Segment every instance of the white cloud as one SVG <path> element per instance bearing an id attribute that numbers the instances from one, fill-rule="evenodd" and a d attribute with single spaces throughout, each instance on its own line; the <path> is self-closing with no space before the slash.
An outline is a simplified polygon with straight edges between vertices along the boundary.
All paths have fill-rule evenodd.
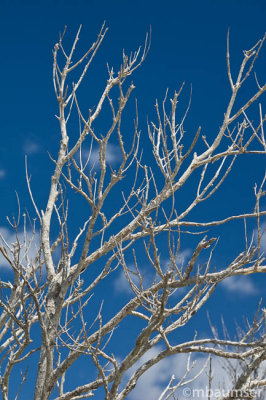
<path id="1" fill-rule="evenodd" d="M 265 256 L 266 252 L 266 222 L 260 223 L 261 244 L 261 250 L 264 254 Z M 257 246 L 258 244 L 258 233 L 257 229 L 254 229 L 253 232 L 252 236 L 252 240 L 253 244 Z"/>
<path id="2" fill-rule="evenodd" d="M 175 259 L 176 266 L 181 270 L 182 270 L 187 262 L 191 256 L 192 252 L 192 250 L 188 248 L 178 252 Z M 161 267 L 163 272 L 164 272 L 168 269 L 171 264 L 171 260 L 169 259 L 165 259 L 167 260 L 161 260 Z"/>
<path id="3" fill-rule="evenodd" d="M 200 400 L 208 400 L 208 374 L 209 364 L 207 364 L 205 370 L 200 374 L 202 369 L 207 360 L 206 356 L 192 356 L 189 364 L 191 368 L 193 361 L 194 365 L 184 379 L 188 363 L 188 354 L 179 354 L 164 359 L 149 369 L 142 375 L 133 391 L 128 395 L 129 400 L 137 400 L 141 399 L 150 400 L 158 399 L 170 380 L 171 376 L 175 376 L 174 384 L 182 383 L 176 393 L 176 398 L 191 398 L 187 395 L 189 391 L 192 393 L 200 390 Z M 213 380 L 212 384 L 213 389 L 224 389 L 228 390 L 231 386 L 231 380 L 224 368 L 219 358 L 213 358 L 212 363 L 212 368 Z M 127 372 L 127 379 L 129 379 L 136 369 L 140 367 L 144 363 L 152 358 L 162 349 L 159 345 L 155 348 L 150 350 L 138 361 L 136 365 Z M 199 373 L 200 375 L 193 381 L 193 380 Z M 191 380 L 193 382 L 187 382 Z"/>
<path id="4" fill-rule="evenodd" d="M 162 391 L 163 384 L 168 377 L 169 373 L 168 366 L 169 368 L 169 360 L 165 359 L 156 365 L 151 368 L 139 379 L 138 383 L 135 388 L 129 396 L 129 400 L 140 400 L 138 399 L 152 400 L 157 399 L 160 395 Z M 128 371 L 127 375 L 129 378 L 133 372 L 144 363 L 153 357 L 159 352 L 160 348 L 158 347 L 148 351 L 135 366 Z"/>
<path id="5" fill-rule="evenodd" d="M 114 282 L 114 286 L 116 291 L 125 293 L 130 294 L 132 294 L 132 291 L 129 283 L 128 280 L 127 280 L 123 270 L 121 270 L 118 277 L 117 278 Z"/>
<path id="6" fill-rule="evenodd" d="M 125 274 L 123 269 L 122 268 L 118 276 L 114 282 L 114 286 L 116 291 L 122 293 L 128 294 L 129 295 L 133 295 L 133 292 L 129 282 L 128 281 Z M 144 271 L 142 275 L 142 283 L 145 289 L 146 288 L 152 283 L 152 281 L 154 276 L 151 274 L 145 272 L 147 271 Z M 133 283 L 139 288 L 139 280 L 138 276 L 133 273 L 128 272 Z M 134 270 L 134 267 L 129 266 L 129 269 Z"/>
<path id="7" fill-rule="evenodd" d="M 266 252 L 266 223 L 263 223 L 261 226 L 262 239 L 261 242 L 261 249 L 264 253 L 265 256 Z"/>
<path id="8" fill-rule="evenodd" d="M 158 399 L 166 387 L 173 374 L 176 379 L 172 382 L 172 386 L 181 383 L 174 396 L 169 398 L 208 400 L 209 389 L 209 362 L 206 356 L 193 354 L 190 361 L 189 366 L 195 365 L 185 377 L 188 361 L 188 354 L 178 354 L 162 360 L 144 373 L 139 379 L 135 388 L 128 396 L 128 400 L 140 400 L 138 399 L 153 400 Z M 233 387 L 235 374 L 238 378 L 243 371 L 238 361 L 232 359 L 228 360 L 213 356 L 211 365 L 212 383 L 211 388 L 212 394 L 211 398 L 221 398 L 228 394 Z M 157 348 L 149 350 L 141 359 L 134 368 L 131 368 L 127 373 L 127 379 L 129 379 L 136 369 L 156 355 L 161 349 L 159 345 Z M 260 366 L 258 372 L 258 379 L 263 379 L 265 372 L 265 363 Z M 258 389 L 258 395 L 261 390 Z"/>
<path id="9" fill-rule="evenodd" d="M 99 149 L 94 147 L 91 150 L 87 150 L 83 149 L 82 154 L 83 163 L 86 163 L 88 160 L 88 163 L 91 168 L 98 169 L 100 168 L 99 157 Z M 109 143 L 107 147 L 106 154 L 106 162 L 107 166 L 109 164 L 113 167 L 121 161 L 121 152 L 119 146 Z"/>
<path id="10" fill-rule="evenodd" d="M 185 264 L 189 259 L 191 257 L 192 251 L 191 249 L 185 249 L 182 251 L 178 252 L 177 256 L 176 257 L 176 262 L 177 266 L 181 269 L 183 268 Z"/>
<path id="11" fill-rule="evenodd" d="M 133 294 L 130 284 L 126 277 L 123 269 L 121 269 L 119 274 L 114 283 L 115 290 L 118 292 L 128 294 Z M 142 275 L 143 283 L 144 288 L 146 288 L 152 284 L 154 278 L 155 272 L 154 268 L 145 268 L 147 269 L 139 268 Z M 180 251 L 176 257 L 176 262 L 177 266 L 181 269 L 187 261 L 191 255 L 191 249 L 185 249 L 182 251 Z M 161 268 L 164 273 L 171 263 L 169 259 L 167 260 L 161 260 Z M 129 272 L 130 277 L 135 285 L 139 288 L 139 280 L 137 275 Z M 183 293 L 184 291 L 182 288 L 175 292 L 179 295 Z M 134 271 L 135 267 L 133 266 L 129 266 L 130 270 Z"/>
<path id="12" fill-rule="evenodd" d="M 26 265 L 25 256 L 30 260 L 36 257 L 36 251 L 38 247 L 39 239 L 39 234 L 35 232 L 34 238 L 31 231 L 26 231 L 26 237 L 22 231 L 18 233 L 18 239 L 21 247 L 20 252 L 20 259 L 21 263 Z M 17 243 L 17 238 L 15 232 L 8 229 L 4 227 L 0 227 L 0 242 L 7 251 L 8 255 L 11 260 L 13 259 L 11 251 L 13 250 L 13 244 Z M 0 253 L 0 270 L 4 268 L 9 269 L 10 265 L 6 258 Z M 9 245 L 10 249 L 6 246 Z"/>
<path id="13" fill-rule="evenodd" d="M 3 179 L 6 175 L 6 171 L 4 169 L 0 169 L 0 179 Z"/>
<path id="14" fill-rule="evenodd" d="M 243 294 L 252 295 L 257 293 L 257 290 L 253 282 L 250 277 L 244 276 L 231 276 L 233 277 L 226 278 L 222 283 L 222 285 L 227 291 L 240 293 Z"/>
<path id="15" fill-rule="evenodd" d="M 29 155 L 30 154 L 35 154 L 40 152 L 41 151 L 41 147 L 39 143 L 33 139 L 29 138 L 27 138 L 23 146 L 23 149 L 25 153 Z"/>

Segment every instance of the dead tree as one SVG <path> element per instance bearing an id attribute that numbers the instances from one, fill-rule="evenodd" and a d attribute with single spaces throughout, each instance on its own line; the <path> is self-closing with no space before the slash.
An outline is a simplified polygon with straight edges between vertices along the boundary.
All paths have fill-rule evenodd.
<path id="1" fill-rule="evenodd" d="M 258 41 L 244 56 L 236 78 L 232 78 L 228 45 L 227 68 L 231 94 L 219 129 L 213 137 L 206 138 L 199 127 L 195 134 L 185 132 L 184 126 L 189 106 L 182 118 L 177 118 L 177 107 L 181 97 L 183 86 L 170 97 L 167 92 L 162 104 L 155 103 L 156 120 L 149 122 L 145 140 L 149 140 L 154 160 L 147 166 L 141 147 L 137 109 L 131 125 L 124 123 L 124 112 L 135 86 L 131 80 L 134 72 L 144 62 L 150 46 L 149 34 L 143 47 L 128 55 L 123 52 L 122 63 L 117 72 L 109 66 L 107 79 L 101 95 L 93 104 L 87 104 L 87 112 L 79 102 L 79 89 L 108 30 L 103 26 L 95 42 L 79 59 L 75 59 L 80 29 L 69 50 L 63 46 L 64 33 L 53 50 L 53 84 L 58 106 L 57 116 L 60 132 L 58 157 L 51 160 L 54 164 L 46 208 L 42 211 L 35 200 L 29 177 L 26 170 L 29 191 L 36 214 L 36 220 L 25 216 L 9 222 L 15 233 L 15 243 L 7 243 L 4 236 L 1 237 L 1 253 L 13 272 L 13 281 L 1 281 L 0 319 L 1 379 L 2 399 L 8 400 L 13 370 L 23 370 L 21 383 L 17 388 L 19 398 L 27 373 L 26 366 L 36 371 L 34 400 L 56 399 L 62 400 L 87 398 L 104 389 L 106 400 L 123 400 L 133 391 L 140 377 L 153 366 L 172 355 L 186 354 L 188 358 L 187 370 L 183 378 L 177 381 L 172 377 L 160 396 L 160 400 L 169 398 L 179 388 L 197 377 L 199 373 L 193 375 L 190 355 L 201 353 L 226 359 L 239 360 L 248 367 L 231 385 L 239 390 L 249 390 L 266 385 L 266 378 L 253 379 L 254 369 L 258 370 L 266 357 L 264 325 L 265 310 L 261 310 L 254 321 L 237 340 L 212 336 L 199 339 L 193 332 L 187 341 L 178 342 L 176 332 L 190 321 L 205 305 L 221 282 L 229 277 L 266 273 L 262 247 L 262 219 L 266 212 L 261 210 L 260 205 L 264 192 L 265 177 L 255 190 L 254 210 L 220 219 L 218 209 L 216 220 L 192 220 L 190 214 L 199 204 L 211 198 L 224 182 L 237 159 L 251 154 L 255 157 L 266 152 L 266 145 L 263 128 L 265 117 L 258 103 L 258 122 L 249 117 L 250 107 L 256 103 L 266 90 L 266 84 L 257 84 L 256 90 L 239 107 L 237 98 L 243 86 L 248 84 L 265 38 Z M 246 244 L 225 268 L 215 268 L 212 261 L 218 237 L 213 235 L 211 230 L 232 223 L 232 230 L 237 219 L 246 227 L 249 221 L 256 221 L 256 236 L 251 240 L 246 228 Z M 65 390 L 65 383 L 82 356 L 87 358 L 93 371 L 86 383 Z M 115 278 L 120 272 L 127 281 L 131 292 L 130 299 L 123 297 L 124 304 L 115 307 L 110 311 L 106 310 L 106 300 L 111 301 Z M 129 319 L 134 321 L 134 330 L 127 354 L 121 358 L 119 351 L 114 349 L 115 337 L 122 339 L 120 329 Z M 192 254 L 186 258 L 180 257 L 184 235 L 191 238 Z M 186 202 L 179 201 L 181 189 L 190 185 L 194 176 L 191 198 Z M 145 279 L 139 258 L 144 256 L 149 268 L 149 279 Z M 110 163 L 110 151 L 116 148 L 116 165 Z M 161 258 L 162 244 L 167 248 L 167 262 Z M 75 234 L 73 226 L 76 217 L 81 228 Z M 109 293 L 105 294 L 103 288 L 107 282 Z M 28 237 L 30 221 L 32 234 Z M 25 226 L 22 234 L 19 225 Z M 105 124 L 99 125 L 102 117 Z"/>

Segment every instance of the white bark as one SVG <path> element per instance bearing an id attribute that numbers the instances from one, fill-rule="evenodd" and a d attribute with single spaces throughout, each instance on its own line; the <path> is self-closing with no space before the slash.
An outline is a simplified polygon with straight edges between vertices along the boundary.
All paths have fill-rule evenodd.
<path id="1" fill-rule="evenodd" d="M 258 123 L 251 122 L 247 114 L 250 106 L 256 102 L 266 90 L 266 84 L 258 87 L 256 93 L 246 99 L 243 106 L 237 109 L 236 100 L 243 84 L 248 80 L 265 38 L 259 41 L 250 51 L 246 51 L 235 83 L 231 76 L 229 50 L 227 54 L 228 77 L 232 93 L 219 130 L 213 139 L 202 136 L 200 127 L 187 150 L 183 145 L 185 133 L 184 125 L 187 114 L 178 121 L 177 108 L 182 88 L 169 101 L 166 95 L 161 108 L 156 101 L 157 122 L 149 122 L 148 131 L 155 162 L 149 166 L 141 160 L 140 133 L 136 121 L 132 137 L 128 127 L 123 127 L 123 114 L 134 87 L 133 83 L 127 84 L 128 79 L 144 61 L 149 48 L 149 36 L 143 48 L 128 56 L 124 54 L 121 66 L 117 73 L 109 69 L 107 82 L 98 101 L 90 109 L 87 116 L 83 116 L 78 100 L 78 90 L 83 81 L 107 31 L 103 26 L 96 40 L 79 60 L 75 60 L 75 52 L 79 37 L 79 29 L 69 53 L 63 47 L 63 36 L 54 47 L 53 82 L 58 105 L 58 119 L 61 138 L 45 210 L 39 212 L 32 193 L 27 172 L 29 192 L 38 218 L 40 242 L 33 261 L 28 256 L 30 242 L 19 240 L 19 221 L 11 222 L 18 238 L 12 246 L 2 238 L 0 250 L 14 272 L 13 282 L 0 282 L 3 295 L 0 300 L 0 345 L 3 355 L 1 362 L 1 388 L 3 400 L 7 400 L 12 370 L 26 361 L 36 352 L 39 358 L 38 365 L 29 365 L 37 371 L 33 400 L 46 400 L 57 394 L 57 400 L 88 398 L 104 387 L 106 400 L 121 400 L 127 398 L 142 375 L 154 365 L 173 354 L 187 354 L 202 353 L 227 359 L 240 360 L 248 365 L 234 383 L 235 390 L 265 386 L 265 380 L 253 377 L 251 368 L 259 368 L 265 359 L 265 312 L 259 310 L 253 324 L 236 340 L 216 337 L 194 338 L 178 345 L 173 343 L 171 334 L 189 322 L 206 304 L 219 284 L 228 277 L 266 273 L 266 268 L 261 247 L 262 233 L 261 220 L 266 214 L 260 207 L 265 181 L 256 189 L 254 210 L 220 219 L 218 209 L 216 219 L 209 221 L 190 220 L 191 211 L 214 194 L 222 185 L 239 156 L 266 154 L 266 146 L 263 128 L 265 118 L 260 110 Z M 214 270 L 211 258 L 218 240 L 209 232 L 198 230 L 221 226 L 239 220 L 256 220 L 258 241 L 250 244 L 246 233 L 246 247 L 222 270 Z M 118 269 L 122 270 L 132 290 L 132 299 L 113 315 L 106 315 L 100 305 L 96 315 L 84 311 L 93 293 L 99 291 L 102 282 Z M 121 362 L 116 358 L 109 346 L 122 321 L 127 321 L 128 317 L 134 317 L 139 330 L 130 350 Z M 65 379 L 82 354 L 94 363 L 98 377 L 66 393 L 64 387 Z M 87 204 L 88 214 L 83 220 L 81 228 L 74 239 L 70 239 L 71 222 L 66 197 L 71 201 L 71 189 Z M 199 374 L 189 377 L 193 368 L 188 360 L 187 372 L 177 383 L 173 376 L 158 399 L 166 400 L 183 385 L 197 378 Z M 194 240 L 192 256 L 181 265 L 178 261 L 184 229 L 189 229 L 192 238 L 199 234 L 197 245 Z M 189 178 L 200 171 L 199 181 L 189 205 L 177 203 L 178 190 L 189 184 Z M 137 244 L 141 241 L 154 278 L 147 284 L 138 265 Z M 98 176 L 83 159 L 83 144 L 98 145 Z M 116 212 L 110 217 L 105 208 L 114 191 L 124 182 L 124 190 Z M 108 146 L 115 141 L 120 151 L 120 162 L 115 171 L 108 164 Z M 98 132 L 95 123 L 102 116 L 106 105 L 110 108 L 111 116 L 107 132 Z M 162 235 L 168 235 L 169 266 L 165 268 L 160 257 L 160 243 Z M 75 111 L 80 119 L 80 131 L 76 139 L 69 131 L 69 121 Z M 159 353 L 140 365 L 143 356 L 160 344 Z M 39 330 L 41 336 L 40 343 L 32 342 L 32 327 Z M 129 251 L 133 252 L 135 266 L 132 274 L 127 257 Z M 199 259 L 203 252 L 209 252 L 209 259 L 199 268 Z M 80 75 L 72 85 L 72 72 L 81 68 Z M 51 228 L 58 231 L 57 239 L 52 243 Z M 175 291 L 182 288 L 183 297 L 173 297 Z M 55 264 L 54 251 L 60 252 L 60 260 Z M 88 281 L 83 282 L 83 274 L 88 270 L 94 272 L 86 276 Z M 58 64 L 62 56 L 65 60 L 64 66 Z M 33 243 L 36 230 L 33 226 Z M 26 378 L 26 373 L 22 378 L 22 385 Z M 135 371 L 129 375 L 130 367 Z M 24 218 L 25 233 L 27 222 Z"/>

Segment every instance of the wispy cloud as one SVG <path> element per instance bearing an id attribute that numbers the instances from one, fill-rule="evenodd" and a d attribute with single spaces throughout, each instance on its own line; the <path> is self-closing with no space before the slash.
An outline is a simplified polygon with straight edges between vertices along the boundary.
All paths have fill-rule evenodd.
<path id="1" fill-rule="evenodd" d="M 132 292 L 130 285 L 125 275 L 123 270 L 121 270 L 118 276 L 115 280 L 114 283 L 114 287 L 117 292 L 123 292 L 121 293 L 131 294 Z"/>
<path id="2" fill-rule="evenodd" d="M 201 371 L 208 359 L 203 356 L 192 356 L 189 365 L 193 367 L 183 381 L 183 378 L 187 372 L 188 360 L 188 355 L 184 354 L 179 354 L 163 359 L 152 367 L 143 374 L 139 380 L 135 388 L 129 396 L 129 400 L 137 400 L 141 399 L 150 400 L 158 399 L 167 385 L 173 374 L 175 378 L 174 384 L 182 383 L 177 391 L 176 396 L 178 398 L 191 398 L 188 396 L 189 390 L 192 398 L 193 389 L 196 391 L 200 390 L 200 396 L 201 400 L 208 400 L 208 380 L 207 371 Z M 218 357 L 212 360 L 213 388 L 223 388 L 228 390 L 232 382 L 220 361 Z M 129 379 L 136 369 L 155 356 L 162 350 L 160 346 L 150 350 L 141 358 L 135 366 L 128 371 L 126 379 Z M 197 378 L 193 381 L 193 377 Z M 210 366 L 208 365 L 206 369 Z"/>
<path id="3" fill-rule="evenodd" d="M 250 277 L 244 276 L 231 276 L 233 277 L 226 278 L 222 283 L 223 288 L 228 291 L 243 294 L 249 295 L 253 295 L 257 293 L 257 289 L 254 284 Z"/>
<path id="4" fill-rule="evenodd" d="M 131 286 L 126 277 L 123 269 L 122 268 L 118 276 L 114 282 L 114 287 L 116 292 L 118 293 L 122 293 L 130 295 L 134 294 L 133 293 Z M 133 274 L 129 273 L 130 277 L 132 280 L 134 284 L 136 284 L 137 288 L 139 285 L 139 281 L 137 276 Z"/>
<path id="5" fill-rule="evenodd" d="M 190 249 L 184 249 L 177 254 L 176 259 L 176 263 L 177 263 L 179 267 L 183 267 L 184 265 L 188 260 L 192 254 L 192 250 Z"/>
<path id="6" fill-rule="evenodd" d="M 141 399 L 150 400 L 158 399 L 163 390 L 164 384 L 167 380 L 169 376 L 169 372 L 172 365 L 172 359 L 164 359 L 159 363 L 155 365 L 151 368 L 139 379 L 138 383 L 135 388 L 129 396 L 129 400 L 137 400 Z M 144 363 L 153 357 L 161 350 L 159 346 L 150 350 L 143 356 L 135 366 L 128 371 L 128 377 L 130 377 L 132 373 Z"/>
<path id="7" fill-rule="evenodd" d="M 20 252 L 20 260 L 24 265 L 26 261 L 25 258 L 31 259 L 35 258 L 38 245 L 39 241 L 39 234 L 37 233 L 33 236 L 31 231 L 26 231 L 25 235 L 23 231 L 18 233 L 18 239 L 21 247 Z M 0 242 L 6 249 L 9 257 L 12 261 L 13 256 L 12 255 L 13 245 L 17 242 L 17 238 L 15 232 L 8 229 L 4 227 L 0 227 Z M 6 258 L 0 253 L 0 270 L 4 268 L 9 270 L 10 265 Z"/>
<path id="8" fill-rule="evenodd" d="M 89 162 L 88 163 L 91 169 L 92 168 L 96 169 L 96 170 L 100 168 L 99 155 L 99 149 L 95 147 L 91 148 L 93 149 L 87 150 L 83 149 L 82 155 L 83 163 Z M 112 166 L 113 167 L 118 164 L 121 160 L 121 152 L 119 147 L 120 146 L 109 143 L 107 147 L 106 154 L 106 162 L 107 166 L 108 164 Z"/>
<path id="9" fill-rule="evenodd" d="M 4 169 L 0 169 L 0 179 L 3 179 L 6 175 L 6 171 Z"/>
<path id="10" fill-rule="evenodd" d="M 261 246 L 261 250 L 264 254 L 265 256 L 266 252 L 266 222 L 264 222 L 260 224 L 260 228 L 261 240 L 260 244 Z M 252 235 L 252 240 L 253 244 L 257 246 L 258 244 L 258 230 L 256 229 L 254 229 Z"/>
<path id="11" fill-rule="evenodd" d="M 118 276 L 114 282 L 114 287 L 116 292 L 131 295 L 133 294 L 132 289 L 123 269 L 121 269 Z M 142 275 L 142 283 L 145 289 L 146 288 L 153 283 L 154 277 L 155 272 L 152 267 L 147 269 L 147 265 L 139 265 L 140 272 Z M 180 251 L 176 257 L 176 263 L 179 268 L 182 269 L 188 260 L 192 253 L 191 249 L 185 249 L 182 251 Z M 167 272 L 166 271 L 171 263 L 169 259 L 161 260 L 161 268 L 163 272 Z M 139 288 L 139 279 L 137 275 L 132 272 L 128 272 L 131 279 L 134 284 Z M 133 266 L 129 266 L 129 270 L 134 271 L 136 267 Z M 179 289 L 176 293 L 181 294 L 183 291 Z"/>
<path id="12" fill-rule="evenodd" d="M 264 253 L 265 256 L 266 252 L 266 223 L 263 223 L 261 226 L 261 232 L 262 236 L 261 245 L 261 249 Z"/>
<path id="13" fill-rule="evenodd" d="M 28 155 L 32 154 L 36 154 L 40 152 L 42 148 L 41 149 L 41 145 L 38 143 L 37 139 L 31 138 L 27 138 L 24 143 L 23 148 L 24 152 Z"/>

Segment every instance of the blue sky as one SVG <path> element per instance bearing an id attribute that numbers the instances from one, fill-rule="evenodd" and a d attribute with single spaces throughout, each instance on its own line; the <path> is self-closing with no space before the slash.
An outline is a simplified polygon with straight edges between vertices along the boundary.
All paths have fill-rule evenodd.
<path id="1" fill-rule="evenodd" d="M 118 65 L 123 47 L 127 50 L 135 49 L 144 41 L 146 32 L 152 27 L 152 46 L 146 61 L 134 78 L 136 89 L 134 95 L 138 98 L 142 125 L 145 131 L 147 116 L 152 116 L 155 98 L 162 99 L 167 88 L 174 90 L 185 80 L 188 92 L 192 83 L 193 97 L 188 125 L 194 128 L 201 124 L 208 135 L 219 126 L 228 96 L 228 89 L 225 60 L 226 36 L 229 26 L 231 31 L 231 51 L 233 58 L 233 65 L 238 65 L 243 49 L 251 47 L 263 34 L 265 29 L 264 18 L 266 6 L 264 2 L 226 1 L 128 1 L 100 2 L 90 1 L 38 1 L 32 2 L 2 1 L 0 6 L 1 30 L 1 88 L 2 94 L 1 117 L 1 131 L 4 132 L 0 150 L 1 187 L 4 215 L 15 211 L 16 205 L 14 189 L 21 193 L 25 192 L 24 157 L 26 151 L 32 153 L 28 163 L 33 163 L 35 177 L 45 182 L 47 178 L 47 149 L 52 153 L 56 150 L 57 122 L 54 117 L 56 110 L 56 103 L 51 81 L 52 49 L 61 31 L 68 25 L 68 38 L 71 40 L 79 25 L 84 24 L 79 47 L 84 48 L 95 36 L 104 20 L 110 29 L 98 55 L 90 76 L 97 76 L 90 87 L 90 93 L 101 89 L 101 76 L 105 74 L 107 61 L 112 65 Z M 44 197 L 46 185 L 40 188 Z M 38 159 L 38 167 L 34 162 Z"/>
<path id="2" fill-rule="evenodd" d="M 144 64 L 133 77 L 136 88 L 132 98 L 138 98 L 139 121 L 142 132 L 142 144 L 149 160 L 149 148 L 146 120 L 154 117 L 155 98 L 162 100 L 168 87 L 171 93 L 185 81 L 184 104 L 180 106 L 185 108 L 192 86 L 192 103 L 187 120 L 187 130 L 194 132 L 200 124 L 206 137 L 213 137 L 220 126 L 230 92 L 226 71 L 226 35 L 230 26 L 230 44 L 233 74 L 237 69 L 244 50 L 253 46 L 266 30 L 266 1 L 208 0 L 118 1 L 70 0 L 46 1 L 15 1 L 2 0 L 0 6 L 0 44 L 1 48 L 0 81 L 1 92 L 0 145 L 0 182 L 1 202 L 0 227 L 7 230 L 6 219 L 18 210 L 15 189 L 19 195 L 22 209 L 32 210 L 25 179 L 25 155 L 27 154 L 33 189 L 39 207 L 43 208 L 47 199 L 47 192 L 53 165 L 49 159 L 48 152 L 55 157 L 58 148 L 59 132 L 56 118 L 57 106 L 52 84 L 52 49 L 65 25 L 67 29 L 66 43 L 70 43 L 81 23 L 83 27 L 79 44 L 81 51 L 93 42 L 104 20 L 110 29 L 97 55 L 81 93 L 80 103 L 91 104 L 103 87 L 106 77 L 106 62 L 117 67 L 121 60 L 122 49 L 128 51 L 137 49 L 144 42 L 146 33 L 152 29 L 151 48 Z M 214 218 L 222 218 L 235 213 L 254 210 L 254 184 L 261 182 L 265 169 L 265 157 L 248 158 L 236 164 L 234 171 L 215 198 L 215 203 L 208 202 L 192 215 L 206 221 Z M 251 315 L 260 299 L 264 294 L 265 278 L 243 278 L 242 283 L 232 281 L 218 290 L 208 308 L 218 323 L 221 313 L 226 314 L 225 320 L 231 328 L 244 312 Z M 216 252 L 218 268 L 225 264 L 243 244 L 241 224 L 225 226 L 219 233 L 220 242 Z M 265 79 L 266 52 L 264 48 L 256 68 L 257 76 Z M 113 285 L 113 298 L 117 305 L 127 296 L 126 291 L 116 289 Z M 198 328 L 201 321 L 206 319 L 206 309 L 203 314 L 196 316 L 189 329 Z M 252 117 L 257 118 L 258 112 L 255 107 L 251 112 Z M 191 246 L 186 242 L 185 246 L 188 250 Z M 253 228 L 249 225 L 249 236 Z M 208 328 L 203 326 L 200 330 L 204 331 Z M 265 95 L 261 102 L 265 105 Z M 8 272 L 2 269 L 4 275 Z"/>

